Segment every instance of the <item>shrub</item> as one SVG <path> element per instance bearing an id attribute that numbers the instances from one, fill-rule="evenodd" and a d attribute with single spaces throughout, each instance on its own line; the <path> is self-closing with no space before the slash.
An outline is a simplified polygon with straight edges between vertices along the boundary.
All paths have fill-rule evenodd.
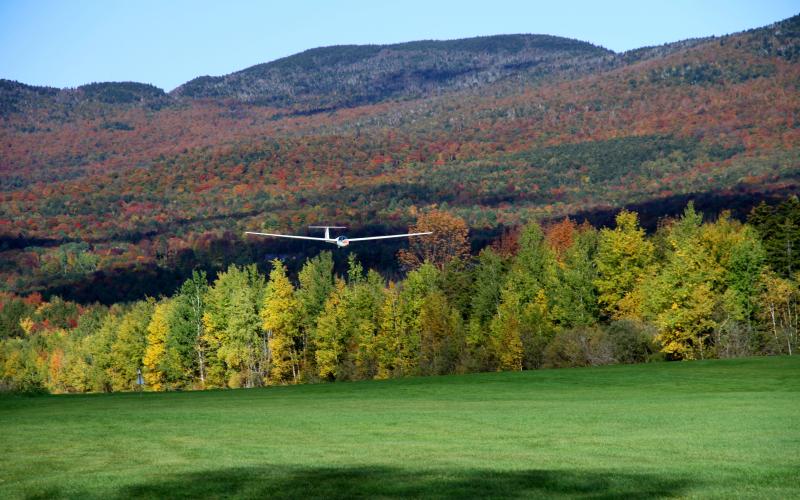
<path id="1" fill-rule="evenodd" d="M 607 334 L 611 345 L 614 359 L 616 363 L 628 364 L 645 362 L 653 359 L 654 354 L 659 351 L 655 343 L 656 329 L 651 325 L 638 321 L 626 319 L 612 322 L 606 329 Z"/>
<path id="2" fill-rule="evenodd" d="M 602 329 L 595 327 L 579 327 L 574 329 L 559 332 L 550 342 L 545 349 L 544 356 L 544 367 L 564 367 L 593 366 L 609 364 L 614 361 L 612 344 L 610 343 L 608 334 Z"/>

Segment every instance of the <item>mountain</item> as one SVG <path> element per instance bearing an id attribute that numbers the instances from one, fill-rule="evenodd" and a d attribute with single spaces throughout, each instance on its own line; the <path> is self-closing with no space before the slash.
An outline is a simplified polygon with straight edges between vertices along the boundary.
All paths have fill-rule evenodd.
<path id="1" fill-rule="evenodd" d="M 92 103 L 104 105 L 143 105 L 155 109 L 169 103 L 169 96 L 161 89 L 152 85 L 134 82 L 111 82 L 93 83 L 81 86 L 74 89 L 61 89 L 32 86 L 13 81 L 0 79 L 0 116 L 16 113 L 25 113 L 41 107 L 59 107 L 65 109 L 73 109 L 79 106 Z"/>
<path id="2" fill-rule="evenodd" d="M 401 98 L 406 99 L 484 85 L 509 77 L 529 80 L 557 73 L 584 72 L 613 56 L 613 52 L 588 43 L 559 37 L 540 35 L 502 35 L 443 41 L 420 41 L 389 45 L 352 45 L 317 48 L 271 62 L 254 66 L 222 77 L 199 77 L 180 86 L 171 93 L 176 96 L 194 98 L 231 98 L 251 103 L 282 107 L 299 107 L 307 110 L 349 107 Z"/>
<path id="3" fill-rule="evenodd" d="M 800 15 L 773 25 L 727 36 L 683 41 L 616 54 L 585 42 L 538 35 L 516 35 L 378 46 L 350 46 L 315 49 L 228 75 L 195 79 L 168 93 L 149 85 L 126 82 L 92 84 L 72 89 L 53 89 L 0 80 L 0 290 L 71 294 L 103 290 L 107 301 L 166 291 L 197 264 L 213 271 L 231 262 L 261 261 L 278 253 L 299 258 L 316 248 L 241 240 L 243 229 L 295 230 L 310 223 L 344 223 L 357 233 L 404 227 L 433 205 L 459 214 L 471 225 L 476 247 L 505 228 L 533 218 L 550 219 L 571 215 L 602 222 L 623 205 L 638 208 L 649 228 L 693 199 L 710 215 L 730 207 L 740 217 L 755 203 L 797 192 L 800 176 Z M 392 268 L 395 246 L 361 257 L 370 265 Z"/>

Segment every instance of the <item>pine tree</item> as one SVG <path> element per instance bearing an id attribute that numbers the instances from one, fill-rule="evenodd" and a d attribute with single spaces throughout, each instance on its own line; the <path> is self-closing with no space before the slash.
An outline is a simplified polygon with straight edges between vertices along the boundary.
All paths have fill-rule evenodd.
<path id="1" fill-rule="evenodd" d="M 418 374 L 420 369 L 421 341 L 421 311 L 428 296 L 433 292 L 438 290 L 439 272 L 431 263 L 425 263 L 417 269 L 408 273 L 400 292 L 399 309 L 401 329 L 397 332 L 399 336 L 397 358 L 395 365 L 398 374 L 404 376 Z"/>
<path id="2" fill-rule="evenodd" d="M 459 365 L 465 349 L 465 337 L 463 327 L 463 322 L 460 312 L 449 304 L 446 296 L 440 290 L 433 290 L 426 298 L 420 311 L 420 322 L 421 336 L 420 363 L 421 373 L 425 375 L 432 375 L 454 373 Z"/>
<path id="3" fill-rule="evenodd" d="M 763 202 L 758 206 L 754 208 L 748 218 L 748 222 L 757 230 L 762 238 L 767 257 L 767 261 L 774 271 L 785 278 L 792 278 L 800 269 L 800 200 L 795 194 L 776 206 L 769 206 Z"/>

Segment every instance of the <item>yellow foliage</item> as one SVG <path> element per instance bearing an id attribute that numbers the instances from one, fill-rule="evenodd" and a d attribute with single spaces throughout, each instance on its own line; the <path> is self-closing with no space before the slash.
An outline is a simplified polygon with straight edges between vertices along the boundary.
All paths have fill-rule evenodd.
<path id="1" fill-rule="evenodd" d="M 168 320 L 170 304 L 167 302 L 160 302 L 155 308 L 150 322 L 147 329 L 147 344 L 143 359 L 143 363 L 145 370 L 143 375 L 147 385 L 151 390 L 159 391 L 164 389 L 165 374 L 161 366 L 164 360 L 166 353 L 166 340 L 168 332 Z"/>
<path id="2" fill-rule="evenodd" d="M 35 325 L 35 322 L 31 319 L 32 318 L 26 317 L 21 320 L 20 321 L 20 325 L 24 332 L 27 336 L 30 336 L 32 332 Z"/>

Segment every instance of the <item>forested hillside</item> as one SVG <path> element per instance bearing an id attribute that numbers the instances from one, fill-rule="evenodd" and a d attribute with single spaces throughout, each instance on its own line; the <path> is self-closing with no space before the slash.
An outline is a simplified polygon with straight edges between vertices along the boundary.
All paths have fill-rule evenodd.
<path id="1" fill-rule="evenodd" d="M 464 218 L 470 227 L 475 250 L 508 228 L 534 220 L 556 220 L 568 214 L 609 225 L 619 207 L 634 206 L 650 231 L 661 216 L 679 213 L 691 198 L 709 216 L 729 207 L 741 219 L 761 200 L 778 201 L 797 189 L 800 134 L 800 16 L 774 25 L 724 37 L 688 41 L 617 54 L 584 42 L 540 35 L 519 35 L 381 46 L 320 48 L 221 77 L 201 77 L 169 92 L 139 83 L 99 83 L 61 90 L 0 81 L 0 288 L 19 295 L 36 291 L 86 302 L 129 300 L 172 293 L 198 266 L 213 276 L 232 263 L 258 262 L 265 273 L 268 259 L 279 255 L 295 271 L 316 247 L 242 240 L 243 230 L 299 231 L 312 222 L 351 225 L 351 236 L 407 226 L 432 209 L 441 209 Z M 359 254 L 365 264 L 397 277 L 396 246 Z"/>

